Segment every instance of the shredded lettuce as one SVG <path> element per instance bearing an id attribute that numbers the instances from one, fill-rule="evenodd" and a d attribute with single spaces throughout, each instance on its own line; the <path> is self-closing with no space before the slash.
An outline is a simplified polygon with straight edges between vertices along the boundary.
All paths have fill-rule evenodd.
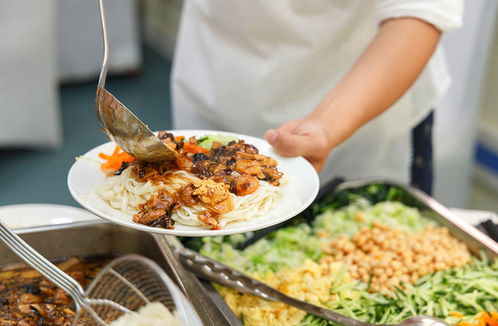
<path id="1" fill-rule="evenodd" d="M 357 281 L 340 282 L 347 274 L 347 268 L 338 274 L 332 285 L 331 292 L 337 295 L 337 299 L 326 303 L 327 308 L 365 322 L 379 324 L 396 324 L 414 315 L 431 315 L 444 320 L 451 325 L 462 321 L 475 321 L 480 311 L 498 311 L 498 260 L 490 264 L 484 256 L 463 268 L 440 271 L 421 278 L 414 284 L 404 284 L 404 290 L 398 288 L 391 293 L 369 293 L 368 284 Z M 325 241 L 329 241 L 341 234 L 352 236 L 362 228 L 371 227 L 374 221 L 381 224 L 409 232 L 417 232 L 434 223 L 418 210 L 398 202 L 379 202 L 372 204 L 363 198 L 357 198 L 351 203 L 339 209 L 326 209 L 309 224 L 305 223 L 280 229 L 243 250 L 237 250 L 232 246 L 245 240 L 247 235 L 241 235 L 230 237 L 215 237 L 203 238 L 202 253 L 247 273 L 256 273 L 263 277 L 268 272 L 275 272 L 282 268 L 291 268 L 299 266 L 308 258 L 317 261 L 322 257 L 321 244 Z M 308 314 L 301 322 L 301 326 L 323 326 L 336 324 Z M 451 316 L 449 312 L 458 312 L 464 315 L 462 319 Z"/>
<path id="2" fill-rule="evenodd" d="M 203 238 L 201 253 L 238 269 L 248 272 L 255 272 L 262 276 L 268 271 L 276 271 L 281 268 L 296 267 L 303 263 L 306 257 L 318 262 L 322 255 L 321 244 L 325 241 L 329 241 L 341 234 L 352 236 L 362 228 L 372 226 L 373 221 L 409 232 L 414 232 L 422 230 L 433 222 L 423 216 L 415 209 L 396 202 L 382 202 L 372 206 L 367 202 L 357 202 L 338 210 L 329 210 L 318 216 L 311 225 L 304 223 L 294 226 L 289 226 L 278 230 L 265 237 L 242 251 L 234 249 L 234 245 L 245 240 L 248 235 L 239 235 L 227 237 L 209 237 Z"/>
<path id="3" fill-rule="evenodd" d="M 296 267 L 303 263 L 306 257 L 316 260 L 320 257 L 321 253 L 319 240 L 313 236 L 311 227 L 305 223 L 295 227 L 288 227 L 274 232 L 271 237 L 262 239 L 242 251 L 237 250 L 233 248 L 233 239 L 220 237 L 209 237 L 203 239 L 204 243 L 200 252 L 205 255 L 229 265 L 230 266 L 249 273 L 257 273 L 263 277 L 268 270 L 275 272 L 281 268 L 288 267 Z"/>
<path id="4" fill-rule="evenodd" d="M 202 137 L 201 137 L 197 140 L 197 144 L 202 147 L 207 149 L 211 149 L 213 142 L 218 142 L 224 145 L 226 145 L 231 141 L 237 141 L 239 140 L 235 137 L 230 135 L 218 134 L 209 134 Z"/>
<path id="5" fill-rule="evenodd" d="M 474 322 L 481 311 L 498 311 L 498 261 L 492 264 L 475 259 L 472 263 L 462 268 L 436 272 L 420 279 L 414 284 L 405 284 L 405 290 L 397 289 L 392 296 L 386 296 L 379 293 L 369 293 L 365 285 L 358 282 L 350 282 L 347 287 L 337 292 L 339 299 L 326 303 L 326 307 L 341 314 L 366 322 L 377 324 L 396 324 L 414 315 L 430 315 L 441 319 L 451 325 L 461 321 Z M 301 322 L 301 326 L 314 325 L 336 325 L 313 315 L 307 315 L 305 319 Z M 461 319 L 450 315 L 450 312 L 458 312 L 464 315 Z"/>
<path id="6" fill-rule="evenodd" d="M 381 224 L 412 233 L 421 231 L 431 224 L 435 224 L 430 219 L 423 217 L 417 209 L 409 207 L 399 202 L 382 202 L 372 205 L 363 200 L 359 200 L 354 203 L 339 210 L 328 210 L 318 216 L 313 223 L 315 229 L 325 231 L 333 237 L 344 234 L 350 237 L 357 233 L 362 228 L 367 227 L 371 227 L 374 221 Z"/>

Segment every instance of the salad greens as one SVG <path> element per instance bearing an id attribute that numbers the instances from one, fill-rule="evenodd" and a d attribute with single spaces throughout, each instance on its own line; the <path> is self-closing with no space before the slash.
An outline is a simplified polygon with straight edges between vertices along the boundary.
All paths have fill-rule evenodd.
<path id="1" fill-rule="evenodd" d="M 332 240 L 342 233 L 351 236 L 364 227 L 370 226 L 374 221 L 410 232 L 420 231 L 433 222 L 424 217 L 415 209 L 406 206 L 398 202 L 382 202 L 372 206 L 367 201 L 360 201 L 337 211 L 329 210 L 318 216 L 311 225 L 304 223 L 294 226 L 289 226 L 275 231 L 242 251 L 234 249 L 234 245 L 245 239 L 244 235 L 224 237 L 207 237 L 202 239 L 203 243 L 200 252 L 205 255 L 229 265 L 234 268 L 249 272 L 256 272 L 262 276 L 268 271 L 276 271 L 281 268 L 300 266 L 306 257 L 318 262 L 322 255 L 321 243 Z M 362 220 L 357 220 L 360 215 Z"/>
<path id="2" fill-rule="evenodd" d="M 377 293 L 373 294 L 366 291 L 366 285 L 350 283 L 350 287 L 339 292 L 340 299 L 329 303 L 328 308 L 340 313 L 369 323 L 396 324 L 414 315 L 430 315 L 444 320 L 450 324 L 455 324 L 461 321 L 471 321 L 475 320 L 476 315 L 483 311 L 498 311 L 498 260 L 491 264 L 484 260 L 475 259 L 472 263 L 462 268 L 436 272 L 420 279 L 414 284 L 405 284 L 405 290 L 397 289 L 392 297 L 385 296 Z M 334 324 L 309 314 L 303 321 L 302 325 L 332 325 Z M 452 311 L 464 315 L 460 318 L 451 316 Z"/>
<path id="3" fill-rule="evenodd" d="M 201 242 L 190 242 L 204 254 L 247 273 L 256 273 L 262 277 L 269 272 L 275 272 L 282 268 L 294 268 L 300 266 L 307 258 L 318 262 L 322 256 L 321 243 L 335 238 L 341 234 L 352 236 L 362 228 L 372 226 L 373 221 L 408 232 L 419 232 L 434 222 L 421 215 L 419 210 L 401 203 L 409 196 L 397 187 L 378 185 L 373 185 L 353 191 L 344 191 L 328 196 L 320 203 L 314 205 L 308 212 L 309 216 L 316 216 L 312 221 L 302 222 L 308 219 L 305 214 L 286 227 L 277 230 L 242 251 L 234 249 L 235 245 L 244 241 L 250 234 L 221 237 L 212 237 L 202 238 Z M 475 321 L 478 314 L 483 311 L 498 311 L 498 261 L 489 262 L 483 257 L 462 268 L 440 271 L 421 278 L 414 284 L 405 284 L 391 293 L 369 293 L 368 284 L 357 281 L 351 281 L 339 286 L 332 286 L 331 292 L 337 294 L 337 299 L 326 303 L 327 307 L 339 313 L 370 323 L 394 324 L 414 315 L 421 314 L 430 315 L 443 319 L 452 325 L 462 321 Z M 333 325 L 333 323 L 312 315 L 307 315 L 300 323 L 304 326 L 318 326 Z"/>
<path id="4" fill-rule="evenodd" d="M 222 144 L 222 145 L 226 145 L 231 141 L 238 141 L 238 139 L 233 136 L 229 135 L 219 134 L 209 134 L 202 137 L 201 137 L 197 140 L 197 144 L 202 147 L 207 149 L 211 149 L 213 142 L 218 142 Z"/>

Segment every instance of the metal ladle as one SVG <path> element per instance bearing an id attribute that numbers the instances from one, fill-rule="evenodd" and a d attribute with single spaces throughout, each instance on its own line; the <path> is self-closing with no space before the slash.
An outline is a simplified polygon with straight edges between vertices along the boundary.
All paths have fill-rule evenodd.
<path id="1" fill-rule="evenodd" d="M 102 122 L 104 130 L 110 138 L 126 152 L 141 161 L 156 162 L 175 159 L 176 155 L 176 151 L 172 148 L 167 147 L 150 129 L 115 97 L 104 88 L 108 69 L 108 43 L 103 0 L 99 0 L 104 53 L 103 56 L 103 62 L 97 88 L 97 94 L 95 108 L 98 118 Z"/>

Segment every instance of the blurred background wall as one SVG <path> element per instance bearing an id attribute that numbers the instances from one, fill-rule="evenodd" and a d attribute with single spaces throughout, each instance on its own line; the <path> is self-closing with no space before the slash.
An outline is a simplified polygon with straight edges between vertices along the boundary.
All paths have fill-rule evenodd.
<path id="1" fill-rule="evenodd" d="M 482 155 L 478 155 L 483 146 L 492 152 L 498 153 L 498 28 L 496 22 L 498 14 L 498 2 L 494 0 L 466 0 L 465 5 L 464 27 L 455 32 L 445 35 L 442 40 L 453 82 L 447 94 L 442 100 L 437 109 L 435 136 L 435 197 L 449 206 L 483 208 L 498 211 L 498 156 L 492 167 L 483 167 Z M 181 0 L 147 0 L 143 2 L 145 7 L 145 41 L 165 56 L 171 57 L 181 9 Z"/>
<path id="2" fill-rule="evenodd" d="M 496 39 L 496 22 L 498 2 L 494 0 L 466 0 L 465 6 L 464 24 L 462 28 L 453 33 L 444 35 L 442 43 L 445 50 L 450 72 L 453 82 L 448 92 L 441 102 L 437 110 L 435 136 L 435 197 L 447 205 L 464 207 L 469 204 L 469 193 L 473 188 L 473 182 L 476 142 L 480 125 L 478 117 L 479 111 L 490 110 L 487 106 L 494 106 L 494 114 L 498 120 L 498 108 L 495 101 L 493 105 L 484 101 L 491 89 L 491 84 L 496 89 L 498 82 L 495 75 L 490 74 L 493 64 L 493 57 L 492 53 L 497 46 Z M 498 130 L 498 123 L 494 129 Z"/>
<path id="3" fill-rule="evenodd" d="M 0 54 L 0 147 L 25 147 L 58 148 L 62 143 L 62 131 L 59 102 L 59 82 L 80 82 L 94 79 L 99 72 L 102 59 L 102 46 L 98 5 L 97 1 L 67 0 L 26 0 L 18 1 L 0 0 L 0 38 L 2 42 Z M 111 54 L 109 65 L 111 74 L 126 73 L 138 70 L 141 64 L 139 29 L 137 4 L 135 0 L 106 0 L 107 15 Z"/>
<path id="4" fill-rule="evenodd" d="M 79 82 L 87 80 L 92 80 L 99 74 L 102 61 L 102 44 L 98 0 L 57 0 L 57 35 L 58 77 L 61 82 Z M 117 74 L 136 73 L 142 65 L 141 48 L 141 40 L 139 26 L 139 12 L 136 0 L 105 0 L 106 17 L 110 50 L 109 69 L 113 75 Z"/>
<path id="5" fill-rule="evenodd" d="M 23 0 L 23 1 L 0 0 L 0 39 L 5 40 L 0 51 L 0 179 L 7 185 L 7 192 L 0 191 L 0 205 L 31 200 L 73 204 L 65 187 L 65 173 L 75 157 L 105 139 L 98 129 L 93 111 L 95 84 L 100 69 L 102 53 L 97 0 Z M 450 206 L 498 210 L 498 27 L 496 23 L 498 4 L 496 0 L 466 0 L 464 28 L 443 37 L 444 45 L 453 82 L 448 94 L 439 105 L 436 115 L 435 150 L 436 162 L 435 197 Z M 145 120 L 150 121 L 153 129 L 169 127 L 169 69 L 180 18 L 182 0 L 105 0 L 111 46 L 109 87 Z M 8 176 L 23 168 L 26 182 L 30 182 L 39 195 L 27 196 L 22 187 L 13 185 Z M 39 194 L 46 185 L 49 174 L 53 181 L 53 193 L 41 196 Z M 46 174 L 36 185 L 36 180 L 51 164 L 64 173 Z M 26 150 L 35 148 L 56 149 L 51 152 Z"/>
<path id="6" fill-rule="evenodd" d="M 32 0 L 18 1 L 0 0 L 0 146 L 36 146 L 57 147 L 62 143 L 62 137 L 58 101 L 57 81 L 56 18 L 56 2 L 52 0 Z"/>

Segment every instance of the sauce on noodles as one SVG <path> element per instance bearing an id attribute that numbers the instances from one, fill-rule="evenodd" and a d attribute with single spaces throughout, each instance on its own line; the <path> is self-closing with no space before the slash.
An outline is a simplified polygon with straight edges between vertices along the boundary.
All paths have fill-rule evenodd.
<path id="1" fill-rule="evenodd" d="M 259 154 L 258 149 L 252 145 L 246 144 L 243 140 L 231 141 L 226 144 L 214 141 L 209 150 L 200 146 L 197 138 L 192 137 L 187 140 L 181 137 L 174 137 L 171 133 L 161 132 L 157 135 L 168 147 L 175 148 L 177 155 L 176 160 L 158 163 L 150 163 L 137 161 L 129 162 L 123 162 L 121 168 L 114 173 L 118 176 L 126 170 L 130 170 L 129 176 L 141 184 L 150 184 L 158 189 L 144 202 L 137 205 L 138 212 L 133 217 L 134 222 L 156 227 L 174 229 L 175 221 L 173 217 L 174 213 L 182 208 L 187 211 L 195 207 L 197 220 L 203 225 L 213 229 L 221 229 L 220 217 L 234 210 L 238 197 L 256 197 L 262 182 L 273 188 L 280 185 L 282 174 L 277 168 L 277 161 L 270 157 Z M 259 201 L 265 201 L 264 197 Z"/>

